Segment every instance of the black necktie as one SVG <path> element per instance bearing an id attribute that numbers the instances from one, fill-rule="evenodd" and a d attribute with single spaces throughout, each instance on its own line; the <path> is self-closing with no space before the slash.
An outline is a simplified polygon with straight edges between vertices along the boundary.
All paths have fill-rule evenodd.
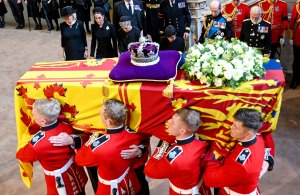
<path id="1" fill-rule="evenodd" d="M 132 16 L 132 11 L 131 4 L 128 4 L 129 11 Z"/>

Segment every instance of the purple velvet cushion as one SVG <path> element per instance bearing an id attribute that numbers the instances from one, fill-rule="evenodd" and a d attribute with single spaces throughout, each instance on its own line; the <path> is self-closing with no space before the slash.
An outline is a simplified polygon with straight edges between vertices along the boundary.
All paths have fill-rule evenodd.
<path id="1" fill-rule="evenodd" d="M 136 66 L 131 64 L 130 53 L 126 52 L 122 53 L 117 64 L 112 70 L 109 75 L 110 79 L 116 82 L 137 81 L 166 81 L 170 79 L 175 77 L 177 73 L 177 66 L 180 60 L 181 56 L 179 52 L 170 50 L 168 51 L 159 51 L 160 60 L 157 64 L 149 66 Z"/>

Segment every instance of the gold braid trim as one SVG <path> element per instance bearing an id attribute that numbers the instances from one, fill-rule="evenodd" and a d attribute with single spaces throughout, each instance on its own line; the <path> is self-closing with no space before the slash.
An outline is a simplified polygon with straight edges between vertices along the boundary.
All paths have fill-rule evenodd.
<path id="1" fill-rule="evenodd" d="M 299 18 L 300 14 L 300 0 L 298 0 L 296 3 L 296 9 L 298 16 L 296 17 L 298 17 L 296 22 L 299 23 L 300 21 L 300 16 Z"/>
<path id="2" fill-rule="evenodd" d="M 271 24 L 272 22 L 272 18 L 273 12 L 274 4 L 271 4 L 267 10 L 264 10 L 262 4 L 263 3 L 267 1 L 262 1 L 264 2 L 259 3 L 259 7 L 260 6 L 262 10 L 262 14 L 265 15 L 267 15 L 267 18 L 265 20 L 270 22 Z"/>
<path id="3" fill-rule="evenodd" d="M 209 32 L 212 26 L 213 26 L 214 21 L 213 18 L 207 28 L 205 28 L 206 30 L 204 34 L 204 40 L 207 36 L 207 35 Z"/>
<path id="4" fill-rule="evenodd" d="M 223 15 L 229 23 L 230 22 L 236 17 L 238 11 L 237 6 L 232 5 L 234 6 L 234 7 L 233 11 L 231 13 L 227 13 L 225 7 L 224 7 L 222 11 L 224 12 L 224 15 Z"/>

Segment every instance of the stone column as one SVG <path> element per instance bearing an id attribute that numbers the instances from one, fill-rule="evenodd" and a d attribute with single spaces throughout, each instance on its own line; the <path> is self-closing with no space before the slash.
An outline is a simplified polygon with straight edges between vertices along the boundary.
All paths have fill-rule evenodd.
<path id="1" fill-rule="evenodd" d="M 210 10 L 207 3 L 210 0 L 187 0 L 191 16 L 191 28 L 189 40 L 187 49 L 188 48 L 195 44 L 194 43 L 193 36 L 195 36 L 197 40 L 198 40 L 201 34 L 202 26 L 203 21 L 206 14 L 210 13 Z"/>

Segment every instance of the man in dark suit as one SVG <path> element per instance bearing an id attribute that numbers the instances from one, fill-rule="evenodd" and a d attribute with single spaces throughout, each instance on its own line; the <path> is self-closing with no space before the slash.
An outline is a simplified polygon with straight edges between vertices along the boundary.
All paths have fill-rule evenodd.
<path id="1" fill-rule="evenodd" d="M 127 16 L 131 17 L 131 24 L 136 27 L 140 30 L 143 30 L 143 35 L 146 36 L 147 34 L 146 24 L 145 19 L 144 9 L 142 4 L 141 1 L 135 0 L 123 0 L 125 1 L 120 1 L 115 3 L 114 5 L 113 20 L 113 25 L 114 23 L 116 29 L 119 29 L 119 21 L 121 16 Z"/>
<path id="2" fill-rule="evenodd" d="M 191 21 L 191 16 L 189 10 L 188 5 L 186 0 L 163 0 L 160 7 L 161 9 L 161 14 L 163 15 L 164 21 L 164 26 L 172 25 L 176 28 L 177 34 L 178 37 L 186 39 L 188 38 L 190 29 Z"/>
<path id="3" fill-rule="evenodd" d="M 147 30 L 148 32 L 151 36 L 153 41 L 159 43 L 160 39 L 160 31 L 159 20 L 160 4 L 160 0 L 145 0 L 146 4 L 145 6 L 146 12 L 146 16 Z"/>
<path id="4" fill-rule="evenodd" d="M 24 28 L 25 24 L 23 12 L 24 8 L 21 0 L 8 0 L 9 5 L 13 14 L 14 18 L 18 25 L 17 25 L 16 29 L 20 29 Z"/>

